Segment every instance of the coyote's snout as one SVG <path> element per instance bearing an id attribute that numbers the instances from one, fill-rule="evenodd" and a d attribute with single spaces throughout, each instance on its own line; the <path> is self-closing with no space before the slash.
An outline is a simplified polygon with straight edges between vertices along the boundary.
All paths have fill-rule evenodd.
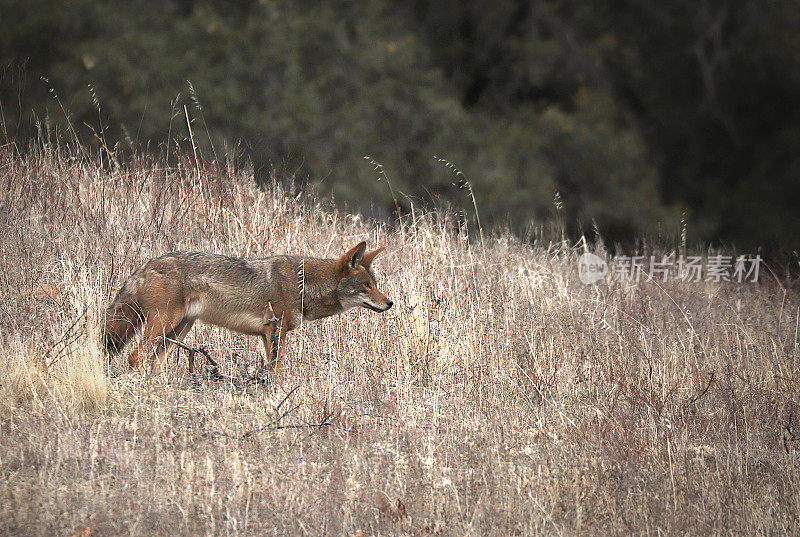
<path id="1" fill-rule="evenodd" d="M 243 333 L 261 336 L 272 367 L 272 345 L 273 311 L 277 320 L 277 356 L 279 362 L 285 334 L 298 326 L 302 319 L 308 321 L 330 316 L 356 306 L 362 306 L 377 312 L 387 311 L 394 303 L 378 290 L 371 264 L 382 248 L 366 253 L 366 242 L 361 242 L 338 259 L 322 259 L 292 256 L 277 256 L 260 259 L 247 259 L 197 252 L 173 252 L 150 261 L 137 271 L 125 282 L 107 311 L 102 343 L 109 354 L 117 354 L 140 328 L 141 341 L 128 358 L 131 368 L 141 368 L 145 356 L 153 361 L 161 359 L 169 349 L 170 340 L 182 341 L 195 322 L 200 321 L 228 328 Z"/>

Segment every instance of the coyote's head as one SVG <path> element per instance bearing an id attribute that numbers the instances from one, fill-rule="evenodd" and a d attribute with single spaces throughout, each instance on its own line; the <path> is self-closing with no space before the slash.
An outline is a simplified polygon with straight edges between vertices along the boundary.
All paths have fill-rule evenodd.
<path id="1" fill-rule="evenodd" d="M 377 312 L 387 311 L 394 303 L 377 289 L 375 277 L 370 267 L 375 256 L 383 250 L 383 247 L 365 254 L 366 242 L 361 242 L 342 256 L 337 263 L 337 270 L 340 278 L 337 288 L 337 295 L 340 302 L 345 309 L 358 306 L 362 306 Z"/>

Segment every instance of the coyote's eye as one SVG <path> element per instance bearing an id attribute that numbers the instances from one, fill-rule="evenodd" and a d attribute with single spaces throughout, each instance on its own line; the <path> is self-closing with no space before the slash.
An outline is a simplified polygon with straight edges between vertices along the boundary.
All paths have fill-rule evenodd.
<path id="1" fill-rule="evenodd" d="M 372 286 L 371 282 L 368 281 L 363 284 L 364 286 L 364 287 L 368 289 L 372 287 Z"/>

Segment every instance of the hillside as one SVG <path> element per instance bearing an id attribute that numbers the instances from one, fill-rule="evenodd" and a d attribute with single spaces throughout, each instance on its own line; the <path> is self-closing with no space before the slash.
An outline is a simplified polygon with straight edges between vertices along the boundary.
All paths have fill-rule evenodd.
<path id="1" fill-rule="evenodd" d="M 557 242 L 526 243 L 510 235 L 486 232 L 484 249 L 462 220 L 446 212 L 421 212 L 413 208 L 396 227 L 337 211 L 329 202 L 298 193 L 278 175 L 258 190 L 248 169 L 199 167 L 189 160 L 171 166 L 143 157 L 119 166 L 60 146 L 39 145 L 23 156 L 7 145 L 0 153 L 0 535 L 216 535 L 462 535 L 797 534 L 800 501 L 798 297 L 768 274 L 759 283 L 659 282 L 581 284 L 576 267 L 581 248 Z M 106 365 L 98 344 L 101 312 L 127 275 L 151 257 L 180 248 L 251 257 L 282 253 L 335 257 L 360 240 L 387 248 L 375 263 L 379 286 L 396 304 L 389 312 L 355 311 L 306 325 L 289 336 L 286 367 L 277 383 L 243 393 L 227 384 L 189 377 L 184 351 L 148 375 L 127 371 L 123 356 Z M 263 351 L 259 340 L 208 327 L 194 328 L 186 343 L 205 346 L 228 374 L 256 361 Z"/>

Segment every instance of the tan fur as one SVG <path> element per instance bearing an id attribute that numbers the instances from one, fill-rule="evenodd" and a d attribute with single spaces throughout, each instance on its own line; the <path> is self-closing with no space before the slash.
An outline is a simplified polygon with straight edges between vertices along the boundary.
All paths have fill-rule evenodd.
<path id="1" fill-rule="evenodd" d="M 310 321 L 336 314 L 356 306 L 361 306 L 377 311 L 387 311 L 393 303 L 376 288 L 371 263 L 382 248 L 366 253 L 366 242 L 361 242 L 338 259 L 323 259 L 293 256 L 277 256 L 260 259 L 247 259 L 197 252 L 173 252 L 152 260 L 139 269 L 125 282 L 107 311 L 103 334 L 103 343 L 108 354 L 117 354 L 141 327 L 141 340 L 128 358 L 131 368 L 142 368 L 145 357 L 154 362 L 163 358 L 171 345 L 164 337 L 181 341 L 197 320 L 248 334 L 261 336 L 269 361 L 272 355 L 271 329 L 272 310 L 277 318 L 279 362 L 286 333 L 297 327 L 302 319 Z"/>

